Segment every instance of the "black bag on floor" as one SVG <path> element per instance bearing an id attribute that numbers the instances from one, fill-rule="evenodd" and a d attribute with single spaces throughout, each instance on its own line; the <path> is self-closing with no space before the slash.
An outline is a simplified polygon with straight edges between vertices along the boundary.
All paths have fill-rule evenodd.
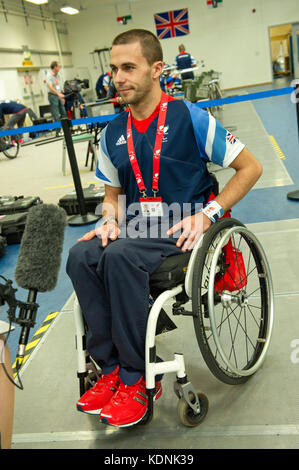
<path id="1" fill-rule="evenodd" d="M 53 120 L 49 119 L 42 117 L 43 118 L 34 119 L 33 121 L 33 125 L 37 125 L 46 124 L 50 122 L 53 122 L 51 121 Z"/>
<path id="2" fill-rule="evenodd" d="M 52 119 L 48 119 L 43 117 L 41 118 L 35 119 L 34 118 L 33 123 L 34 127 L 36 125 L 47 124 L 52 122 Z M 43 134 L 49 132 L 49 130 L 41 130 L 37 131 L 33 131 L 29 133 L 29 137 L 31 138 L 35 138 L 36 137 L 40 135 L 38 134 Z"/>
<path id="3" fill-rule="evenodd" d="M 0 235 L 6 239 L 7 245 L 16 244 L 20 243 L 25 227 L 27 216 L 27 212 L 21 212 L 23 213 L 7 214 L 0 215 Z"/>
<path id="4" fill-rule="evenodd" d="M 23 212 L 27 212 L 31 207 L 36 205 L 42 203 L 39 197 L 27 196 L 29 197 L 19 196 L 0 196 L 0 214 L 11 214 Z"/>
<path id="5" fill-rule="evenodd" d="M 7 245 L 6 239 L 0 235 L 0 259 L 5 253 L 5 249 Z"/>
<path id="6" fill-rule="evenodd" d="M 105 189 L 101 187 L 95 186 L 95 184 L 90 184 L 88 188 L 83 188 L 83 194 L 86 208 L 87 212 L 95 213 L 95 208 L 96 210 L 97 205 L 103 202 L 105 194 Z M 65 210 L 68 215 L 80 214 L 78 201 L 76 191 L 72 191 L 64 196 L 60 199 L 58 205 Z"/>

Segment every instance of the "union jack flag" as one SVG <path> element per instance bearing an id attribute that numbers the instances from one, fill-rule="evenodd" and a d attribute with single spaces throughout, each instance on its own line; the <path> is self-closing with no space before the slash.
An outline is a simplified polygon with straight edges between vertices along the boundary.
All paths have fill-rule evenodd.
<path id="1" fill-rule="evenodd" d="M 154 15 L 155 22 L 158 39 L 162 39 L 185 35 L 189 34 L 188 13 L 188 9 L 187 8 L 183 9 L 166 12 L 160 13 Z"/>
<path id="2" fill-rule="evenodd" d="M 229 132 L 227 130 L 226 139 L 230 144 L 234 144 L 236 142 L 236 138 Z"/>

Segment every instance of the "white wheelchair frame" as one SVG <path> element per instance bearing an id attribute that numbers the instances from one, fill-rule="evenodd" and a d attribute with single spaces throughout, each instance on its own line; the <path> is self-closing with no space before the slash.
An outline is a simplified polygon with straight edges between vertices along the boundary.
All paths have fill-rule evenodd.
<path id="1" fill-rule="evenodd" d="M 174 384 L 174 390 L 179 399 L 179 415 L 184 424 L 188 426 L 196 426 L 202 422 L 208 411 L 208 399 L 203 393 L 196 391 L 192 384 L 187 378 L 183 354 L 175 353 L 173 361 L 156 362 L 156 350 L 155 341 L 157 324 L 159 316 L 164 304 L 171 299 L 175 299 L 180 294 L 185 293 L 187 299 L 184 303 L 192 298 L 192 285 L 195 261 L 202 246 L 205 234 L 201 236 L 192 251 L 189 259 L 184 282 L 172 288 L 161 293 L 156 299 L 150 310 L 147 323 L 145 347 L 145 378 L 148 397 L 148 413 L 141 423 L 147 423 L 152 419 L 155 388 L 155 379 L 156 375 L 175 372 L 177 380 Z M 217 327 L 211 313 L 211 329 L 220 354 L 222 358 L 232 372 L 244 377 L 252 375 L 261 367 L 268 349 L 271 337 L 273 324 L 273 290 L 270 270 L 264 250 L 255 235 L 246 228 L 243 224 L 239 224 L 227 230 L 221 238 L 212 257 L 210 277 L 214 279 L 217 272 L 217 264 L 222 247 L 225 245 L 234 232 L 241 232 L 246 234 L 254 244 L 262 258 L 269 288 L 267 292 L 269 309 L 267 323 L 267 336 L 263 340 L 263 349 L 258 359 L 251 368 L 238 370 L 226 355 L 219 340 Z M 93 361 L 88 364 L 89 358 L 85 343 L 85 326 L 81 309 L 77 298 L 75 298 L 74 309 L 75 328 L 78 366 L 78 377 L 80 381 L 80 396 L 85 392 L 84 383 L 88 368 L 94 370 Z M 214 294 L 214 282 L 209 282 L 208 299 L 209 310 L 213 312 Z M 217 224 L 222 223 L 218 220 Z"/>

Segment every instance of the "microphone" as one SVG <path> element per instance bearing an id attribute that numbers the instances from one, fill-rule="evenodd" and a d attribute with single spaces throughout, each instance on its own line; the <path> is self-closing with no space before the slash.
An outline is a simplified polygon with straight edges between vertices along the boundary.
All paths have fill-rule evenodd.
<path id="1" fill-rule="evenodd" d="M 29 290 L 26 306 L 21 313 L 24 322 L 21 330 L 17 357 L 23 358 L 25 353 L 25 348 L 27 344 L 30 329 L 34 324 L 38 306 L 35 302 L 38 292 L 46 292 L 54 289 L 56 285 L 61 262 L 61 256 L 63 245 L 65 227 L 67 222 L 66 217 L 66 212 L 61 208 L 53 204 L 40 204 L 33 207 L 29 210 L 25 227 L 21 242 L 19 255 L 15 273 L 15 278 L 18 285 L 22 288 Z"/>

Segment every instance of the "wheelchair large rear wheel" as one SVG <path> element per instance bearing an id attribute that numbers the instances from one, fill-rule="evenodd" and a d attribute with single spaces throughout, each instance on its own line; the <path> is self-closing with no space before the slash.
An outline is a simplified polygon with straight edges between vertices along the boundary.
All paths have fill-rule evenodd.
<path id="1" fill-rule="evenodd" d="M 0 152 L 3 152 L 6 157 L 10 159 L 13 159 L 17 157 L 19 150 L 19 145 L 18 140 L 14 141 L 13 141 L 11 136 L 4 136 L 0 138 Z"/>
<path id="2" fill-rule="evenodd" d="M 219 221 L 208 230 L 204 237 L 202 246 L 197 255 L 194 265 L 192 287 L 192 304 L 194 324 L 197 340 L 204 359 L 211 372 L 220 380 L 228 384 L 238 384 L 243 383 L 260 368 L 270 343 L 273 321 L 273 290 L 270 269 L 263 248 L 255 235 L 236 219 L 228 218 Z"/>

